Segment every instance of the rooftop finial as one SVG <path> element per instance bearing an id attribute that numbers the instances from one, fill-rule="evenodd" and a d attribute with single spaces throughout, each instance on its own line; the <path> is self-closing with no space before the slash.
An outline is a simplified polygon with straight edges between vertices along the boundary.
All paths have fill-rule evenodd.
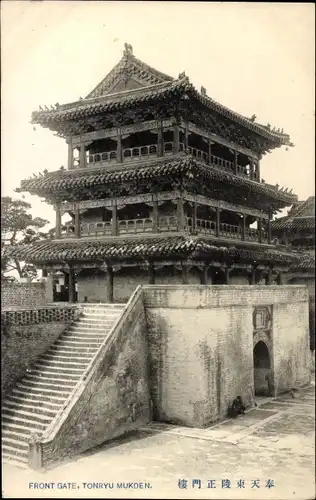
<path id="1" fill-rule="evenodd" d="M 125 43 L 124 46 L 124 51 L 123 55 L 126 57 L 133 55 L 133 49 L 132 45 L 131 45 L 127 43 Z"/>
<path id="2" fill-rule="evenodd" d="M 201 86 L 201 94 L 204 96 L 208 95 L 207 94 L 206 88 L 203 86 Z"/>

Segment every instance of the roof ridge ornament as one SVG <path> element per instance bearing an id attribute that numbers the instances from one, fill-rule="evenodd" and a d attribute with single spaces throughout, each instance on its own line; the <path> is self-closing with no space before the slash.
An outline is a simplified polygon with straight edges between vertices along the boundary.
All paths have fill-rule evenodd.
<path id="1" fill-rule="evenodd" d="M 132 45 L 131 45 L 127 43 L 124 44 L 124 49 L 123 56 L 126 57 L 133 56 L 133 49 Z"/>
<path id="2" fill-rule="evenodd" d="M 205 87 L 203 86 L 202 85 L 200 91 L 201 95 L 206 96 L 207 96 L 207 91 Z"/>

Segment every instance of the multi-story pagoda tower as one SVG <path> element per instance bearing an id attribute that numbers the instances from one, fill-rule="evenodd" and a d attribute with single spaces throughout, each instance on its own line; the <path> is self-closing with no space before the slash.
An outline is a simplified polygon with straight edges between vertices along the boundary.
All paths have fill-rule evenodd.
<path id="1" fill-rule="evenodd" d="M 288 212 L 287 216 L 281 217 L 272 222 L 271 226 L 273 238 L 277 238 L 277 242 L 294 252 L 296 252 L 299 258 L 290 268 L 287 277 L 288 284 L 303 284 L 307 286 L 309 291 L 309 314 L 310 344 L 311 350 L 315 351 L 315 196 L 311 196 L 306 200 L 295 203 Z"/>
<path id="2" fill-rule="evenodd" d="M 56 208 L 56 236 L 54 240 L 42 241 L 19 250 L 19 258 L 36 264 L 40 269 L 64 271 L 69 278 L 69 299 L 73 301 L 76 282 L 79 301 L 125 301 L 139 283 L 187 283 L 200 284 L 257 283 L 263 279 L 269 284 L 275 279 L 282 284 L 282 273 L 286 273 L 293 259 L 290 253 L 278 250 L 272 243 L 270 221 L 276 211 L 297 201 L 297 197 L 286 190 L 281 190 L 261 180 L 260 160 L 266 152 L 283 145 L 292 146 L 289 136 L 278 130 L 258 124 L 255 116 L 247 118 L 223 106 L 208 96 L 204 87 L 198 92 L 183 72 L 175 79 L 152 68 L 135 57 L 131 46 L 126 43 L 122 59 L 87 97 L 71 103 L 33 112 L 32 122 L 50 129 L 66 140 L 68 147 L 68 168 L 48 173 L 21 182 L 21 190 L 43 197 Z M 61 217 L 66 213 L 71 214 L 72 224 L 63 225 Z M 258 228 L 252 228 L 255 221 Z"/>

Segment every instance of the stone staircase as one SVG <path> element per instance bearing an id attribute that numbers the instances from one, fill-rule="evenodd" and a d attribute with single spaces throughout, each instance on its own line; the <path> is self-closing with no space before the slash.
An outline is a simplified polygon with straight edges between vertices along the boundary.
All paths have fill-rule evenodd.
<path id="1" fill-rule="evenodd" d="M 3 401 L 2 410 L 2 461 L 21 467 L 28 467 L 28 459 L 29 441 L 32 433 L 41 434 L 50 425 L 83 375 L 113 326 L 121 314 L 125 306 L 120 304 L 88 304 L 82 307 L 82 314 L 78 320 L 71 324 L 52 346 L 39 358 L 30 371 L 18 382 L 10 395 Z"/>

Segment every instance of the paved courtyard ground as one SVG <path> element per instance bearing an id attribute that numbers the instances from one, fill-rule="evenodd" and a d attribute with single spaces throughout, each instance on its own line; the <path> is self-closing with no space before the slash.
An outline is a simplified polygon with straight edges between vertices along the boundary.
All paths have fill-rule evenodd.
<path id="1" fill-rule="evenodd" d="M 249 411 L 245 415 L 202 430 L 154 423 L 132 436 L 98 448 L 52 470 L 41 473 L 20 469 L 7 465 L 3 465 L 2 494 L 4 498 L 110 498 L 164 498 L 253 499 L 306 500 L 315 497 L 315 450 L 314 407 L 315 389 L 313 385 L 292 395 L 285 395 L 275 399 L 258 400 L 259 406 Z M 129 489 L 118 488 L 118 483 L 126 483 Z"/>

